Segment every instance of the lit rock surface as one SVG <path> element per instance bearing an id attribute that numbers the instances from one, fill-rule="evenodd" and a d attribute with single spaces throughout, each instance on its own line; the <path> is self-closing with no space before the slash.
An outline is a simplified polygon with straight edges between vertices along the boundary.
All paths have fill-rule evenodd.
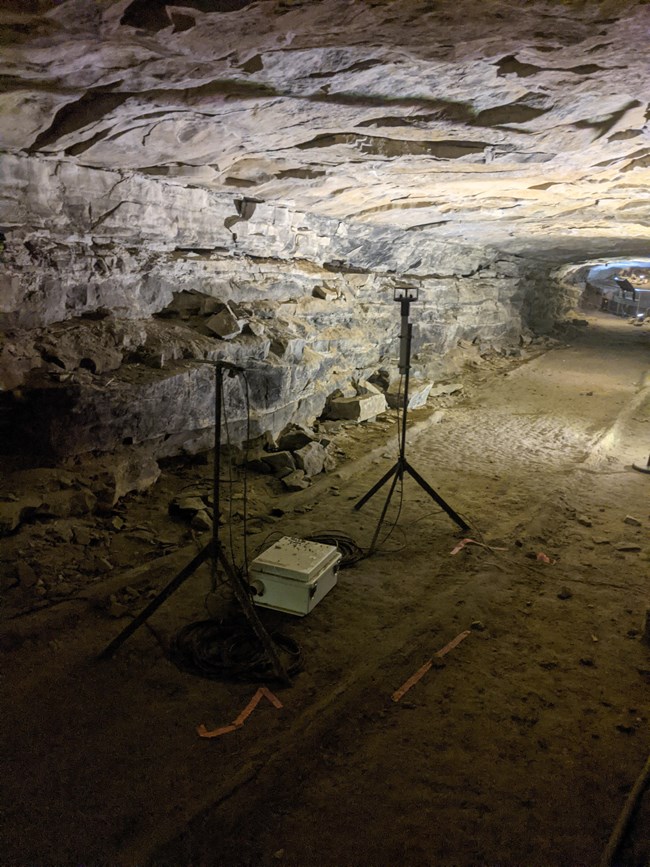
<path id="1" fill-rule="evenodd" d="M 642 2 L 429 2 L 189 0 L 185 6 L 124 0 L 5 3 L 0 15 L 5 41 L 0 63 L 5 89 L 0 98 L 0 229 L 5 237 L 0 278 L 0 386 L 22 392 L 19 406 L 8 396 L 4 407 L 29 430 L 45 406 L 35 446 L 62 455 L 153 440 L 162 454 L 205 441 L 210 431 L 214 376 L 204 361 L 222 358 L 252 369 L 249 405 L 240 382 L 229 379 L 228 409 L 241 437 L 251 415 L 253 435 L 278 434 L 289 422 L 313 423 L 334 390 L 393 362 L 399 318 L 391 297 L 395 280 L 407 280 L 421 289 L 414 327 L 414 348 L 422 374 L 434 381 L 444 375 L 457 340 L 514 341 L 527 326 L 546 327 L 576 301 L 581 289 L 570 269 L 602 259 L 649 256 L 650 67 L 646 59 L 650 7 Z M 205 324 L 227 305 L 242 332 L 223 340 Z"/>

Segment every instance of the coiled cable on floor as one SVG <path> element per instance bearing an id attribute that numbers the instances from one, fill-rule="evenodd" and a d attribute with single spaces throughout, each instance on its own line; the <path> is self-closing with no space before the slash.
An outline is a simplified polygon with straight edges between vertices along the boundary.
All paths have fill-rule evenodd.
<path id="1" fill-rule="evenodd" d="M 182 628 L 173 639 L 170 649 L 170 656 L 175 665 L 181 669 L 204 678 L 264 681 L 272 680 L 275 676 L 272 664 L 268 657 L 262 644 L 245 618 L 234 618 L 229 620 L 204 620 L 191 623 Z M 289 677 L 296 674 L 302 669 L 302 651 L 297 642 L 285 635 L 275 632 L 269 635 Z"/>
<path id="2" fill-rule="evenodd" d="M 364 551 L 349 535 L 335 531 L 330 532 L 323 532 L 307 536 L 306 540 L 336 547 L 343 557 L 340 563 L 340 568 L 346 568 L 351 566 L 368 556 L 368 552 Z"/>

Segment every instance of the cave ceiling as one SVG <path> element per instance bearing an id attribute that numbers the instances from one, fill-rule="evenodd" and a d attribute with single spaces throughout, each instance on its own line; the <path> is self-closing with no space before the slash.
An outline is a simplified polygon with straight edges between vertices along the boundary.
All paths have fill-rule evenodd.
<path id="1" fill-rule="evenodd" d="M 421 233 L 428 239 L 496 246 L 510 253 L 562 261 L 648 253 L 650 154 L 650 6 L 645 2 L 501 2 L 497 0 L 311 0 L 195 0 L 176 6 L 148 0 L 64 0 L 23 0 L 3 3 L 0 114 L 4 152 L 117 172 L 116 182 L 133 172 L 163 182 L 287 206 L 334 219 Z"/>

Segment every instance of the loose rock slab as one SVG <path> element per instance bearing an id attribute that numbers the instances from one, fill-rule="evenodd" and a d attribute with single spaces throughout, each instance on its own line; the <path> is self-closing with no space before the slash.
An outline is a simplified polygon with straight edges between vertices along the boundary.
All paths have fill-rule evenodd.
<path id="1" fill-rule="evenodd" d="M 387 410 L 386 397 L 382 394 L 367 394 L 354 397 L 335 398 L 329 403 L 328 415 L 331 420 L 349 420 L 361 422 L 374 418 Z"/>

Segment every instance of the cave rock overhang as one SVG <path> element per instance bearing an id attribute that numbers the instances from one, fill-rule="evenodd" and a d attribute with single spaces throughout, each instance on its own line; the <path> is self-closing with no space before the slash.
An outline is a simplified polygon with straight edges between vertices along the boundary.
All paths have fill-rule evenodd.
<path id="1" fill-rule="evenodd" d="M 430 227 L 437 238 L 499 247 L 520 255 L 539 255 L 557 262 L 591 255 L 637 255 L 648 239 L 648 65 L 637 62 L 645 54 L 649 9 L 641 0 L 623 0 L 605 16 L 600 3 L 574 4 L 547 2 L 517 9 L 499 2 L 442 2 L 424 10 L 420 3 L 372 4 L 362 0 L 316 3 L 231 0 L 193 0 L 182 6 L 140 0 L 89 4 L 40 2 L 27 12 L 12 3 L 2 14 L 11 39 L 4 60 L 7 87 L 0 111 L 12 120 L 3 124 L 4 148 L 43 160 L 61 158 L 74 165 L 140 175 L 217 192 L 238 192 L 305 212 L 377 227 L 389 226 L 411 232 Z"/>
<path id="2" fill-rule="evenodd" d="M 444 359 L 462 336 L 500 340 L 523 326 L 522 316 L 549 322 L 563 304 L 539 299 L 551 269 L 604 256 L 643 255 L 648 241 L 648 67 L 641 64 L 649 6 L 624 1 L 605 19 L 600 4 L 543 3 L 515 9 L 502 3 L 442 2 L 426 9 L 414 2 L 384 5 L 357 0 L 322 3 L 195 0 L 187 5 L 42 0 L 29 8 L 13 3 L 0 11 L 9 42 L 3 55 L 2 137 L 0 225 L 6 235 L 1 316 L 8 326 L 26 329 L 25 343 L 10 352 L 15 385 L 41 365 L 50 377 L 78 379 L 65 393 L 86 421 L 76 440 L 89 448 L 159 438 L 175 449 L 189 430 L 206 430 L 210 414 L 204 373 L 187 371 L 188 360 L 215 352 L 273 362 L 273 387 L 261 387 L 256 419 L 261 433 L 270 414 L 283 405 L 288 421 L 299 404 L 305 418 L 319 413 L 333 387 L 371 373 L 388 353 L 394 318 L 390 300 L 395 276 L 419 282 L 425 291 L 415 338 L 422 358 Z M 180 291 L 207 297 L 200 314 L 222 316 L 227 305 L 237 336 L 214 348 L 215 333 L 187 334 L 188 321 L 155 325 Z M 137 371 L 121 392 L 123 414 L 93 398 L 96 380 L 134 364 Z M 171 442 L 152 418 L 125 408 L 164 402 L 174 420 Z M 80 342 L 65 356 L 61 323 L 92 315 L 100 324 L 74 331 Z M 50 433 L 63 452 L 73 446 L 54 401 Z M 107 351 L 85 351 L 88 334 Z M 147 322 L 141 329 L 114 323 Z"/>

